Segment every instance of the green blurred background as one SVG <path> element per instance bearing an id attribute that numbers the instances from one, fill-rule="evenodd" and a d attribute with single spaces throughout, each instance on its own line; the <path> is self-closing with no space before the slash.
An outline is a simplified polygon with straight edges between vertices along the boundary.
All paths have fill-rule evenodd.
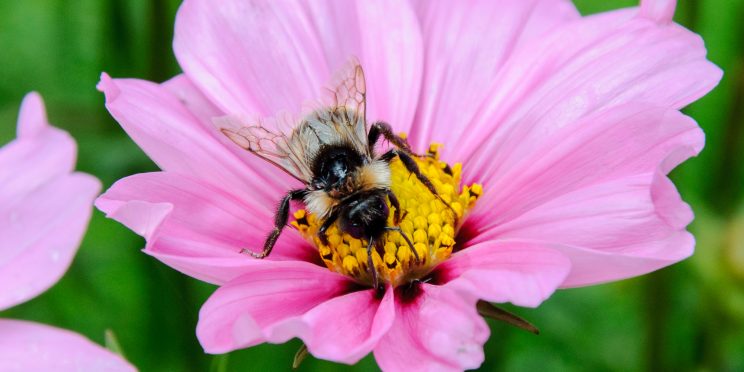
<path id="1" fill-rule="evenodd" d="M 533 371 L 543 367 L 549 370 L 705 370 L 744 371 L 744 155 L 744 0 L 681 0 L 675 20 L 705 37 L 710 59 L 726 71 L 722 82 L 713 92 L 684 111 L 696 118 L 708 135 L 704 153 L 675 170 L 673 176 L 684 198 L 693 205 L 697 218 L 691 228 L 698 240 L 696 253 L 691 259 L 647 276 L 602 286 L 560 291 L 537 309 L 512 309 L 542 328 L 540 337 L 492 321 L 492 335 L 485 347 L 487 358 L 481 370 Z M 30 0 L 0 2 L 0 144 L 13 139 L 18 107 L 25 92 L 38 90 L 46 101 L 51 122 L 69 131 L 79 142 L 78 169 L 98 176 L 107 187 L 123 176 L 157 169 L 104 110 L 102 95 L 94 89 L 102 70 L 116 77 L 132 77 L 162 81 L 180 72 L 171 51 L 172 29 L 179 0 Z M 105 329 L 114 332 L 127 358 L 143 371 L 289 370 L 294 353 L 301 344 L 296 340 L 283 345 L 264 345 L 218 357 L 203 354 L 194 334 L 199 307 L 215 288 L 180 274 L 139 251 L 144 240 L 96 210 L 86 237 L 74 264 L 61 282 L 43 295 L 0 316 L 39 321 L 79 332 L 103 345 Z M 377 370 L 374 360 L 370 356 L 352 368 L 308 358 L 300 370 Z M 633 5 L 635 1 L 579 0 L 576 5 L 585 14 Z"/>

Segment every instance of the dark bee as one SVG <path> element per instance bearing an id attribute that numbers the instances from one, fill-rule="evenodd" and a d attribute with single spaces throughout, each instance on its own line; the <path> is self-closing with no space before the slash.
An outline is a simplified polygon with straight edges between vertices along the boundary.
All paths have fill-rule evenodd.
<path id="1" fill-rule="evenodd" d="M 289 135 L 285 135 L 273 125 L 255 124 L 244 124 L 244 120 L 233 117 L 220 118 L 215 121 L 220 130 L 236 144 L 274 164 L 305 184 L 305 188 L 289 191 L 280 201 L 275 217 L 275 226 L 267 238 L 261 253 L 243 249 L 255 258 L 263 258 L 269 255 L 283 228 L 288 224 L 290 200 L 303 201 L 308 211 L 323 221 L 318 233 L 319 240 L 327 245 L 326 231 L 337 221 L 340 230 L 355 238 L 368 240 L 368 267 L 375 287 L 378 287 L 377 274 L 372 261 L 372 249 L 382 242 L 382 236 L 389 231 L 399 231 L 418 261 L 419 257 L 410 240 L 397 226 L 401 219 L 399 202 L 390 188 L 391 180 L 390 162 L 397 157 L 434 195 L 439 196 L 432 183 L 420 171 L 406 140 L 395 134 L 389 124 L 382 122 L 373 123 L 368 130 L 365 115 L 365 81 L 362 68 L 356 59 L 352 59 L 339 73 L 330 92 L 330 101 L 322 108 L 315 111 L 293 127 Z M 378 155 L 374 147 L 382 137 L 392 145 L 391 149 Z M 386 225 L 390 213 L 387 200 L 394 209 L 393 216 L 394 226 Z"/>

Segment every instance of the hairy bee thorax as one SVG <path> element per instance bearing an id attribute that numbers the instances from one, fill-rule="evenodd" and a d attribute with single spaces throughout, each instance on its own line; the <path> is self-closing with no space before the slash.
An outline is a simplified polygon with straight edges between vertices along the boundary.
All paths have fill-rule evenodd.
<path id="1" fill-rule="evenodd" d="M 391 188 L 391 170 L 388 164 L 379 160 L 374 160 L 369 163 L 359 167 L 352 173 L 348 175 L 338 187 L 328 191 L 322 190 L 312 191 L 305 197 L 304 201 L 308 212 L 320 219 L 327 217 L 333 207 L 337 206 L 342 199 L 351 195 L 356 192 L 363 192 L 371 190 L 386 189 Z"/>
<path id="2" fill-rule="evenodd" d="M 329 191 L 329 195 L 334 198 L 339 199 L 349 196 L 354 192 L 378 189 L 386 189 L 390 187 L 391 183 L 391 173 L 388 164 L 379 160 L 373 160 L 372 162 L 361 166 L 348 176 L 344 180 L 338 188 Z"/>
<path id="3" fill-rule="evenodd" d="M 443 200 L 449 203 L 454 211 L 448 208 L 417 179 L 410 174 L 398 159 L 389 164 L 373 162 L 360 168 L 355 176 L 349 178 L 362 183 L 363 188 L 389 187 L 399 200 L 402 218 L 398 226 L 410 239 L 419 258 L 418 262 L 409 246 L 399 232 L 391 231 L 386 233 L 376 249 L 372 251 L 373 263 L 381 281 L 397 286 L 425 276 L 438 264 L 449 257 L 456 242 L 456 233 L 467 212 L 472 208 L 483 190 L 479 184 L 461 187 L 461 163 L 456 163 L 452 167 L 438 159 L 439 144 L 432 144 L 429 151 L 430 157 L 416 159 L 418 166 L 434 185 Z M 362 284 L 371 284 L 372 280 L 367 267 L 367 241 L 354 238 L 340 230 L 335 224 L 327 231 L 328 245 L 322 244 L 316 234 L 325 216 L 320 200 L 309 196 L 306 200 L 307 210 L 298 210 L 294 215 L 295 219 L 291 224 L 299 230 L 301 234 L 318 248 L 321 257 L 328 268 L 353 278 Z M 388 218 L 387 226 L 394 226 L 394 208 L 389 205 L 391 212 Z"/>

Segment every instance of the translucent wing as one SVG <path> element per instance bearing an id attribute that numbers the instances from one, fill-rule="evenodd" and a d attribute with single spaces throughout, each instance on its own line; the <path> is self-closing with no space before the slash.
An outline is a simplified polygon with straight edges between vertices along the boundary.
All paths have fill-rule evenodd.
<path id="1" fill-rule="evenodd" d="M 279 167 L 292 176 L 304 183 L 309 183 L 312 179 L 312 174 L 310 166 L 312 157 L 305 152 L 306 148 L 301 141 L 291 139 L 282 133 L 278 133 L 268 129 L 269 126 L 259 120 L 257 124 L 250 124 L 246 120 L 233 116 L 214 118 L 214 123 L 222 133 L 239 146 L 255 154 Z"/>
<path id="2" fill-rule="evenodd" d="M 298 123 L 286 117 L 271 118 L 252 122 L 234 116 L 230 116 L 214 119 L 215 124 L 219 130 L 239 146 L 254 153 L 281 168 L 294 177 L 307 184 L 313 180 L 312 165 L 316 156 L 325 145 L 346 144 L 353 146 L 360 154 L 371 156 L 367 147 L 366 106 L 365 97 L 366 93 L 364 73 L 357 59 L 353 57 L 336 75 L 330 88 L 326 90 L 327 95 L 319 107 L 314 108 L 311 113 Z M 287 128 L 288 135 L 280 128 Z"/>
<path id="3" fill-rule="evenodd" d="M 328 124 L 332 124 L 337 128 L 334 128 L 342 137 L 356 148 L 362 154 L 368 154 L 367 139 L 366 106 L 366 86 L 364 72 L 357 58 L 353 57 L 336 73 L 331 85 L 327 90 L 326 104 L 327 108 L 325 113 L 331 116 L 330 120 L 319 120 Z"/>

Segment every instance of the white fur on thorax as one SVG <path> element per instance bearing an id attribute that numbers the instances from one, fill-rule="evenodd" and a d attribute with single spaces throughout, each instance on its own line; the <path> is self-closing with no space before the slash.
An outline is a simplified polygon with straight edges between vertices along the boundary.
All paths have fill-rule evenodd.
<path id="1" fill-rule="evenodd" d="M 389 189 L 391 185 L 391 173 L 389 165 L 385 162 L 378 160 L 373 160 L 372 162 L 359 168 L 352 176 L 354 181 L 354 190 L 358 191 L 376 189 Z M 322 190 L 316 190 L 308 193 L 304 200 L 305 206 L 310 213 L 322 220 L 326 219 L 329 215 L 331 211 L 340 201 L 332 197 L 326 192 Z"/>
<path id="2" fill-rule="evenodd" d="M 358 170 L 358 177 L 356 178 L 359 182 L 359 188 L 363 190 L 389 188 L 391 185 L 391 171 L 388 163 L 378 160 L 374 160 L 369 164 L 365 165 Z"/>
<path id="3" fill-rule="evenodd" d="M 322 190 L 316 190 L 310 192 L 305 196 L 304 201 L 307 211 L 314 215 L 321 220 L 325 220 L 328 216 L 333 208 L 339 201 L 329 196 L 328 193 Z"/>

